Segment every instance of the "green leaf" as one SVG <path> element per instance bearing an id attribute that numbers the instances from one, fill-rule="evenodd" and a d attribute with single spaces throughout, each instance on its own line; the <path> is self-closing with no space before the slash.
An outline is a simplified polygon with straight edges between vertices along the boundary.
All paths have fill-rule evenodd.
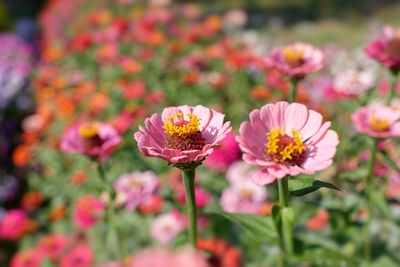
<path id="1" fill-rule="evenodd" d="M 380 151 L 379 155 L 380 155 L 384 162 L 391 168 L 395 171 L 399 173 L 400 173 L 400 169 L 397 164 L 390 156 L 386 151 Z"/>
<path id="2" fill-rule="evenodd" d="M 317 266 L 356 266 L 359 264 L 359 260 L 357 258 L 348 256 L 340 252 L 325 248 L 317 247 L 315 248 L 309 248 L 304 250 L 302 255 L 296 257 L 296 260 L 305 262 L 309 264 L 314 264 Z"/>
<path id="3" fill-rule="evenodd" d="M 368 173 L 368 170 L 365 168 L 359 168 L 353 171 L 341 172 L 338 176 L 338 178 L 343 178 L 352 179 L 350 180 L 362 179 L 366 177 Z"/>
<path id="4" fill-rule="evenodd" d="M 293 237 L 293 229 L 292 231 L 295 216 L 294 211 L 292 208 L 286 207 L 281 209 L 282 217 L 282 227 L 283 239 L 286 250 L 291 254 L 292 254 L 294 250 Z"/>
<path id="5" fill-rule="evenodd" d="M 204 213 L 217 214 L 222 216 L 231 221 L 236 223 L 249 230 L 255 235 L 268 239 L 272 240 L 276 240 L 278 237 L 278 233 L 271 216 L 261 216 L 249 214 L 237 213 L 228 213 L 212 208 L 206 208 Z"/>
<path id="6" fill-rule="evenodd" d="M 395 221 L 395 219 L 389 205 L 388 206 L 388 202 L 383 193 L 379 191 L 374 191 L 372 192 L 371 193 L 371 202 L 373 202 L 374 206 L 376 206 L 385 217 L 392 221 Z"/>
<path id="7" fill-rule="evenodd" d="M 289 179 L 289 190 L 291 195 L 294 196 L 301 196 L 312 192 L 324 187 L 324 188 L 328 188 L 338 190 L 340 191 L 340 189 L 334 185 L 323 181 L 317 180 L 311 177 L 298 177 L 300 178 Z"/>
<path id="8" fill-rule="evenodd" d="M 275 204 L 274 204 L 271 210 L 271 215 L 274 223 L 277 229 L 280 229 L 281 221 L 281 209 L 279 205 Z"/>

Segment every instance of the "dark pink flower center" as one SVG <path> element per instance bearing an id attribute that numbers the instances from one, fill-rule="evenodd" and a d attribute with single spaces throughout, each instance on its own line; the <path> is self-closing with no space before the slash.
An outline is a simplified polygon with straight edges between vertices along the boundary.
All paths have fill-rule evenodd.
<path id="1" fill-rule="evenodd" d="M 272 129 L 267 135 L 269 140 L 266 147 L 267 149 L 266 153 L 268 159 L 287 166 L 300 166 L 304 162 L 305 158 L 305 152 L 307 148 L 303 145 L 302 139 L 298 130 L 292 130 L 292 136 L 283 133 L 284 129 L 279 127 L 276 129 Z"/>
<path id="2" fill-rule="evenodd" d="M 191 114 L 189 115 L 190 121 L 183 120 L 184 115 L 181 113 L 175 115 L 168 119 L 164 126 L 165 132 L 165 140 L 164 142 L 165 148 L 176 149 L 181 151 L 192 150 L 202 150 L 202 149 L 206 143 L 206 141 L 198 127 L 199 123 L 199 119 L 197 119 L 197 116 Z M 178 121 L 174 122 L 174 118 L 178 118 Z"/>

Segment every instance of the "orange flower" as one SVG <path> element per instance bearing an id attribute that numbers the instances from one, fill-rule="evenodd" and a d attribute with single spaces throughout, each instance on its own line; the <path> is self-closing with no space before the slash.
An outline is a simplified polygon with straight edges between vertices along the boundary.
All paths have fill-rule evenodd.
<path id="1" fill-rule="evenodd" d="M 96 52 L 96 55 L 99 60 L 112 60 L 116 58 L 118 54 L 118 47 L 114 44 L 106 44 L 99 47 Z"/>
<path id="2" fill-rule="evenodd" d="M 182 79 L 183 79 L 183 83 L 186 85 L 190 85 L 197 84 L 199 81 L 200 77 L 200 73 L 196 71 L 190 71 L 186 73 L 185 73 Z"/>
<path id="3" fill-rule="evenodd" d="M 102 92 L 98 92 L 94 94 L 93 94 L 89 101 L 89 109 L 90 111 L 95 113 L 99 113 L 105 109 L 109 104 L 110 100 L 110 98 L 106 93 Z"/>
<path id="4" fill-rule="evenodd" d="M 220 16 L 216 15 L 210 15 L 212 16 L 207 17 L 204 23 L 205 28 L 213 32 L 218 32 L 221 30 L 222 26 L 222 20 Z"/>
<path id="5" fill-rule="evenodd" d="M 78 170 L 71 174 L 70 179 L 70 183 L 74 185 L 76 185 L 81 184 L 86 182 L 88 175 L 86 171 L 82 170 Z"/>
<path id="6" fill-rule="evenodd" d="M 43 202 L 43 198 L 42 194 L 38 191 L 29 191 L 24 194 L 21 200 L 21 205 L 25 210 L 29 211 L 33 211 L 37 209 Z"/>
<path id="7" fill-rule="evenodd" d="M 314 230 L 321 230 L 325 229 L 326 226 L 329 221 L 330 217 L 328 212 L 326 210 L 322 209 L 321 209 L 319 210 L 318 210 L 314 217 L 310 218 L 307 223 L 307 229 Z"/>
<path id="8" fill-rule="evenodd" d="M 59 205 L 50 210 L 48 217 L 48 219 L 52 222 L 57 221 L 61 219 L 66 215 L 67 209 L 67 205 L 63 204 Z"/>
<path id="9" fill-rule="evenodd" d="M 270 216 L 273 205 L 277 203 L 271 202 L 271 203 L 267 203 L 263 204 L 258 213 L 256 214 L 263 216 Z"/>
<path id="10" fill-rule="evenodd" d="M 92 81 L 88 81 L 82 83 L 78 86 L 74 88 L 74 97 L 78 100 L 82 100 L 85 96 L 94 91 L 95 91 L 96 87 L 96 84 Z"/>
<path id="11" fill-rule="evenodd" d="M 57 109 L 60 115 L 67 116 L 71 114 L 75 111 L 76 106 L 76 102 L 71 99 L 67 94 L 61 94 L 61 93 L 57 95 L 55 100 L 57 107 Z"/>
<path id="12" fill-rule="evenodd" d="M 51 82 L 51 86 L 55 88 L 56 89 L 60 90 L 65 88 L 67 86 L 67 82 L 66 78 L 61 76 L 58 76 L 54 78 Z"/>
<path id="13" fill-rule="evenodd" d="M 126 59 L 128 60 L 123 60 L 121 64 L 122 69 L 126 74 L 130 75 L 134 75 L 139 73 L 142 71 L 142 67 L 141 63 L 132 59 Z"/>
<path id="14" fill-rule="evenodd" d="M 159 31 L 152 31 L 147 37 L 146 43 L 149 45 L 161 45 L 165 43 L 167 39 L 167 38 L 164 33 L 163 33 Z"/>
<path id="15" fill-rule="evenodd" d="M 271 94 L 271 90 L 267 87 L 256 85 L 258 86 L 253 86 L 251 89 L 251 94 L 254 98 L 262 100 L 268 99 L 269 98 Z"/>
<path id="16" fill-rule="evenodd" d="M 48 46 L 43 50 L 42 55 L 42 59 L 46 62 L 51 62 L 60 59 L 63 55 L 63 50 L 61 47 L 57 46 Z"/>
<path id="17" fill-rule="evenodd" d="M 210 239 L 206 239 L 198 238 L 197 243 L 198 248 L 205 250 L 211 253 L 211 257 L 209 260 L 213 267 L 237 267 L 241 266 L 241 262 L 242 254 L 240 250 L 232 246 L 231 244 L 224 240 L 215 238 Z"/>
<path id="18" fill-rule="evenodd" d="M 19 167 L 22 167 L 27 165 L 31 160 L 31 148 L 29 145 L 21 144 L 22 145 L 18 145 L 12 154 L 12 160 L 15 165 Z"/>

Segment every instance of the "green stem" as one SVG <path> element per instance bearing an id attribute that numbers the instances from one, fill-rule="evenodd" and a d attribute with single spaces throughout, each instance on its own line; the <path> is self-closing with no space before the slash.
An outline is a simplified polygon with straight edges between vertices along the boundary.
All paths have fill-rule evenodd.
<path id="1" fill-rule="evenodd" d="M 370 231 L 371 215 L 372 212 L 370 200 L 371 195 L 371 189 L 372 191 L 371 185 L 373 173 L 373 169 L 376 157 L 377 151 L 377 146 L 379 141 L 380 140 L 375 138 L 374 137 L 371 151 L 371 155 L 367 166 L 367 174 L 365 183 L 365 190 L 367 201 L 367 217 L 364 230 L 365 232 L 364 257 L 364 261 L 366 266 L 369 266 L 371 259 L 371 235 Z"/>
<path id="2" fill-rule="evenodd" d="M 196 209 L 195 186 L 195 182 L 194 184 L 195 176 L 195 169 L 190 169 L 186 170 L 182 170 L 182 176 L 186 197 L 186 204 L 187 214 L 189 218 L 189 240 L 191 244 L 195 249 L 196 247 L 197 233 L 197 222 Z"/>
<path id="3" fill-rule="evenodd" d="M 390 89 L 389 94 L 386 100 L 386 105 L 390 105 L 391 101 L 395 94 L 395 86 L 397 81 L 398 71 L 396 70 L 391 70 L 390 81 Z"/>
<path id="4" fill-rule="evenodd" d="M 96 162 L 97 168 L 98 173 L 101 180 L 103 184 L 107 187 L 108 187 L 108 180 L 104 170 L 104 168 L 101 162 Z"/>
<path id="5" fill-rule="evenodd" d="M 108 204 L 107 205 L 107 214 L 106 214 L 108 222 L 108 226 L 110 227 L 114 227 L 116 235 L 116 242 L 117 246 L 116 251 L 116 257 L 118 257 L 120 261 L 121 260 L 123 259 L 123 247 L 120 236 L 118 227 L 111 222 L 113 218 L 114 216 L 115 218 L 115 213 L 112 201 L 110 200 Z M 97 167 L 97 171 L 104 188 L 105 188 L 108 193 L 110 193 L 109 188 L 110 190 L 109 184 L 106 173 L 103 166 L 101 162 L 96 162 Z"/>
<path id="6" fill-rule="evenodd" d="M 278 260 L 279 258 L 278 266 L 280 267 L 284 267 L 286 266 L 285 255 L 284 250 L 281 248 L 279 255 L 279 256 Z"/>
<path id="7" fill-rule="evenodd" d="M 288 177 L 285 177 L 281 179 L 278 179 L 279 198 L 279 203 L 282 208 L 284 207 L 288 207 L 288 200 L 289 196 L 288 187 Z"/>
<path id="8" fill-rule="evenodd" d="M 293 78 L 289 80 L 290 85 L 290 89 L 288 97 L 288 102 L 291 103 L 295 101 L 297 85 L 299 81 L 298 79 L 294 78 Z"/>

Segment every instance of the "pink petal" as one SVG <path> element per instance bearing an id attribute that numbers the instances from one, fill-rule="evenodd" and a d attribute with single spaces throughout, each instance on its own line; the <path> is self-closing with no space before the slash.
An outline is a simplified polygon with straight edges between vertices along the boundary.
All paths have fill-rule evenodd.
<path id="1" fill-rule="evenodd" d="M 285 128 L 286 133 L 291 133 L 292 129 L 298 130 L 302 129 L 306 122 L 308 118 L 308 111 L 305 105 L 296 103 L 291 103 L 286 110 L 285 114 L 285 118 L 286 124 L 281 127 Z"/>
<path id="2" fill-rule="evenodd" d="M 251 178 L 254 183 L 260 185 L 264 185 L 273 183 L 276 179 L 276 177 L 268 173 L 269 172 L 265 169 L 263 170 L 257 171 L 252 174 Z"/>
<path id="3" fill-rule="evenodd" d="M 301 132 L 303 140 L 307 140 L 309 138 L 314 135 L 321 126 L 322 122 L 323 119 L 321 114 L 312 110 L 309 110 L 308 120 L 307 120 L 305 124 L 301 130 Z"/>

